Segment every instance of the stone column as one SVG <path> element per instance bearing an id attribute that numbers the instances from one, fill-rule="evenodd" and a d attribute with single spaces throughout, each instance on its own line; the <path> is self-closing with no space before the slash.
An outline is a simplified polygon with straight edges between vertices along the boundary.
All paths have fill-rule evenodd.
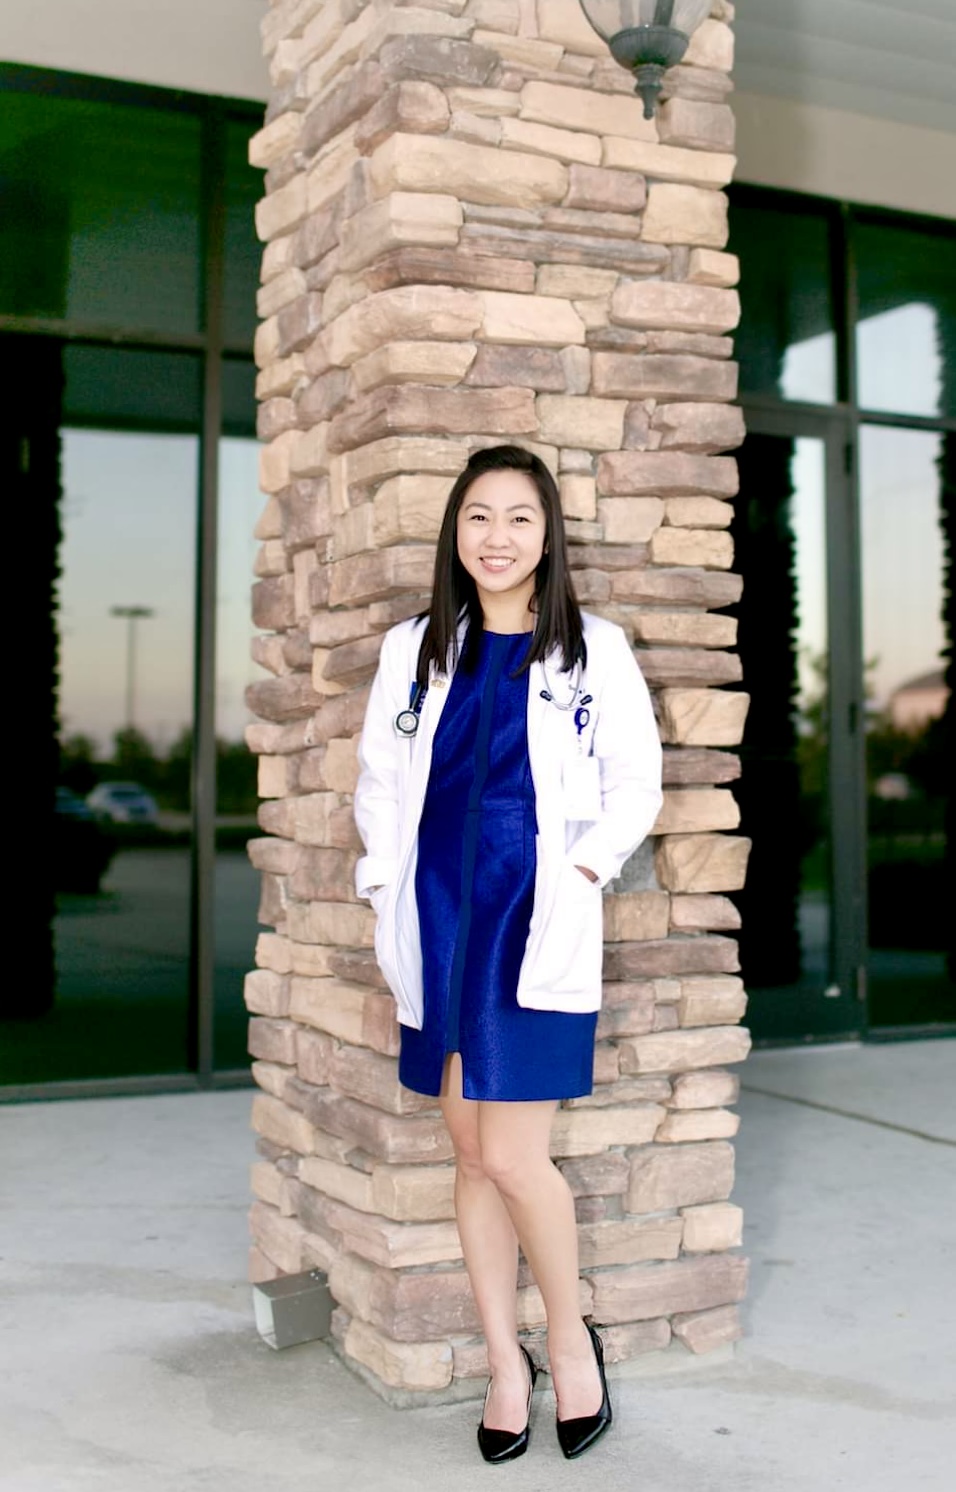
<path id="1" fill-rule="evenodd" d="M 435 534 L 451 480 L 475 447 L 508 439 L 536 449 L 559 475 L 579 599 L 627 629 L 656 697 L 666 750 L 666 797 L 654 836 L 607 895 L 606 1003 L 599 1022 L 594 1096 L 565 1105 L 555 1123 L 554 1154 L 577 1198 L 583 1273 L 581 1307 L 604 1327 L 611 1362 L 663 1347 L 699 1352 L 734 1338 L 746 1271 L 732 1191 L 737 1078 L 726 1069 L 748 1052 L 730 891 L 741 887 L 747 853 L 732 792 L 747 696 L 719 686 L 740 681 L 734 621 L 720 612 L 741 594 L 727 531 L 738 475 L 728 451 L 743 438 L 730 336 L 738 318 L 737 261 L 724 251 L 734 123 L 728 104 L 732 5 L 716 0 L 652 123 L 573 0 L 277 0 L 262 23 L 274 94 L 251 159 L 268 170 L 257 226 L 265 243 L 257 346 L 265 506 L 259 523 L 254 655 L 271 676 L 251 687 L 250 746 L 260 755 L 261 831 L 249 851 L 263 878 L 258 965 L 245 984 L 256 1084 L 252 1274 L 258 1279 L 315 1265 L 329 1271 L 342 1356 L 392 1399 L 481 1391 L 485 1357 L 453 1222 L 451 1149 L 435 1105 L 398 1087 L 394 1010 L 371 954 L 373 915 L 351 890 L 359 844 L 350 811 L 358 731 L 384 630 L 426 605 Z M 522 1275 L 520 1321 L 533 1337 L 544 1325 L 539 1292 Z"/>

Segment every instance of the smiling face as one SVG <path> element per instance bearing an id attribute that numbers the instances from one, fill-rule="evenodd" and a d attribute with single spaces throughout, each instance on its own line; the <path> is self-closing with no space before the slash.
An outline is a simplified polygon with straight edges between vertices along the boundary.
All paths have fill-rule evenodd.
<path id="1" fill-rule="evenodd" d="M 543 555 L 546 537 L 546 518 L 535 484 L 526 473 L 514 470 L 488 471 L 473 482 L 465 493 L 457 517 L 456 530 L 458 558 L 466 572 L 474 580 L 487 624 L 496 625 L 499 619 L 521 622 L 514 630 L 524 630 L 531 616 L 530 606 L 535 590 L 535 573 Z"/>

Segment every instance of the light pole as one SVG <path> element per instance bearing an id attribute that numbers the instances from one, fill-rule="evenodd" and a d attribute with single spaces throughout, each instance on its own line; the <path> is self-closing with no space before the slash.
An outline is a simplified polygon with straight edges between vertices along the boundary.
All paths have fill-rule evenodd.
<path id="1" fill-rule="evenodd" d="M 135 684 L 136 636 L 136 625 L 139 620 L 149 618 L 156 614 L 152 607 L 132 606 L 114 606 L 109 610 L 112 616 L 125 619 L 127 623 L 126 694 L 126 730 L 131 732 L 134 728 Z"/>
<path id="2" fill-rule="evenodd" d="M 710 0 L 579 0 L 585 15 L 592 27 L 607 43 L 616 61 L 634 72 L 636 90 L 643 98 L 645 119 L 653 117 L 666 70 L 681 61 L 692 34 L 710 12 Z"/>

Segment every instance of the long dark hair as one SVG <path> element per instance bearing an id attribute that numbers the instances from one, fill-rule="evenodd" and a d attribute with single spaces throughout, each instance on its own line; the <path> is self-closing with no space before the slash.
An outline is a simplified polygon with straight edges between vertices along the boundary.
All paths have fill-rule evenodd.
<path id="1" fill-rule="evenodd" d="M 418 660 L 417 683 L 427 688 L 431 666 L 442 672 L 459 662 L 458 630 L 463 617 L 468 621 L 468 639 L 478 639 L 483 627 L 483 616 L 476 585 L 459 560 L 457 545 L 457 517 L 467 491 L 479 477 L 490 471 L 517 471 L 527 474 L 536 488 L 546 520 L 544 552 L 536 570 L 532 607 L 536 620 L 531 642 L 522 669 L 560 649 L 562 656 L 562 671 L 587 662 L 582 620 L 568 567 L 567 542 L 557 483 L 541 458 L 516 445 L 501 445 L 475 451 L 453 485 L 444 514 L 437 545 L 432 599 Z M 476 656 L 467 640 L 460 660 L 466 669 Z"/>

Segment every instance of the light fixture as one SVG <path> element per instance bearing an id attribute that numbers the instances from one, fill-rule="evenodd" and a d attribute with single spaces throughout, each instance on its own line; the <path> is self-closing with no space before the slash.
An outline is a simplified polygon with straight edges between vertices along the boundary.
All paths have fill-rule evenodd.
<path id="1" fill-rule="evenodd" d="M 579 0 L 591 26 L 607 43 L 615 60 L 635 73 L 635 89 L 643 98 L 645 118 L 652 119 L 666 69 L 681 61 L 692 34 L 710 12 L 711 0 Z"/>

